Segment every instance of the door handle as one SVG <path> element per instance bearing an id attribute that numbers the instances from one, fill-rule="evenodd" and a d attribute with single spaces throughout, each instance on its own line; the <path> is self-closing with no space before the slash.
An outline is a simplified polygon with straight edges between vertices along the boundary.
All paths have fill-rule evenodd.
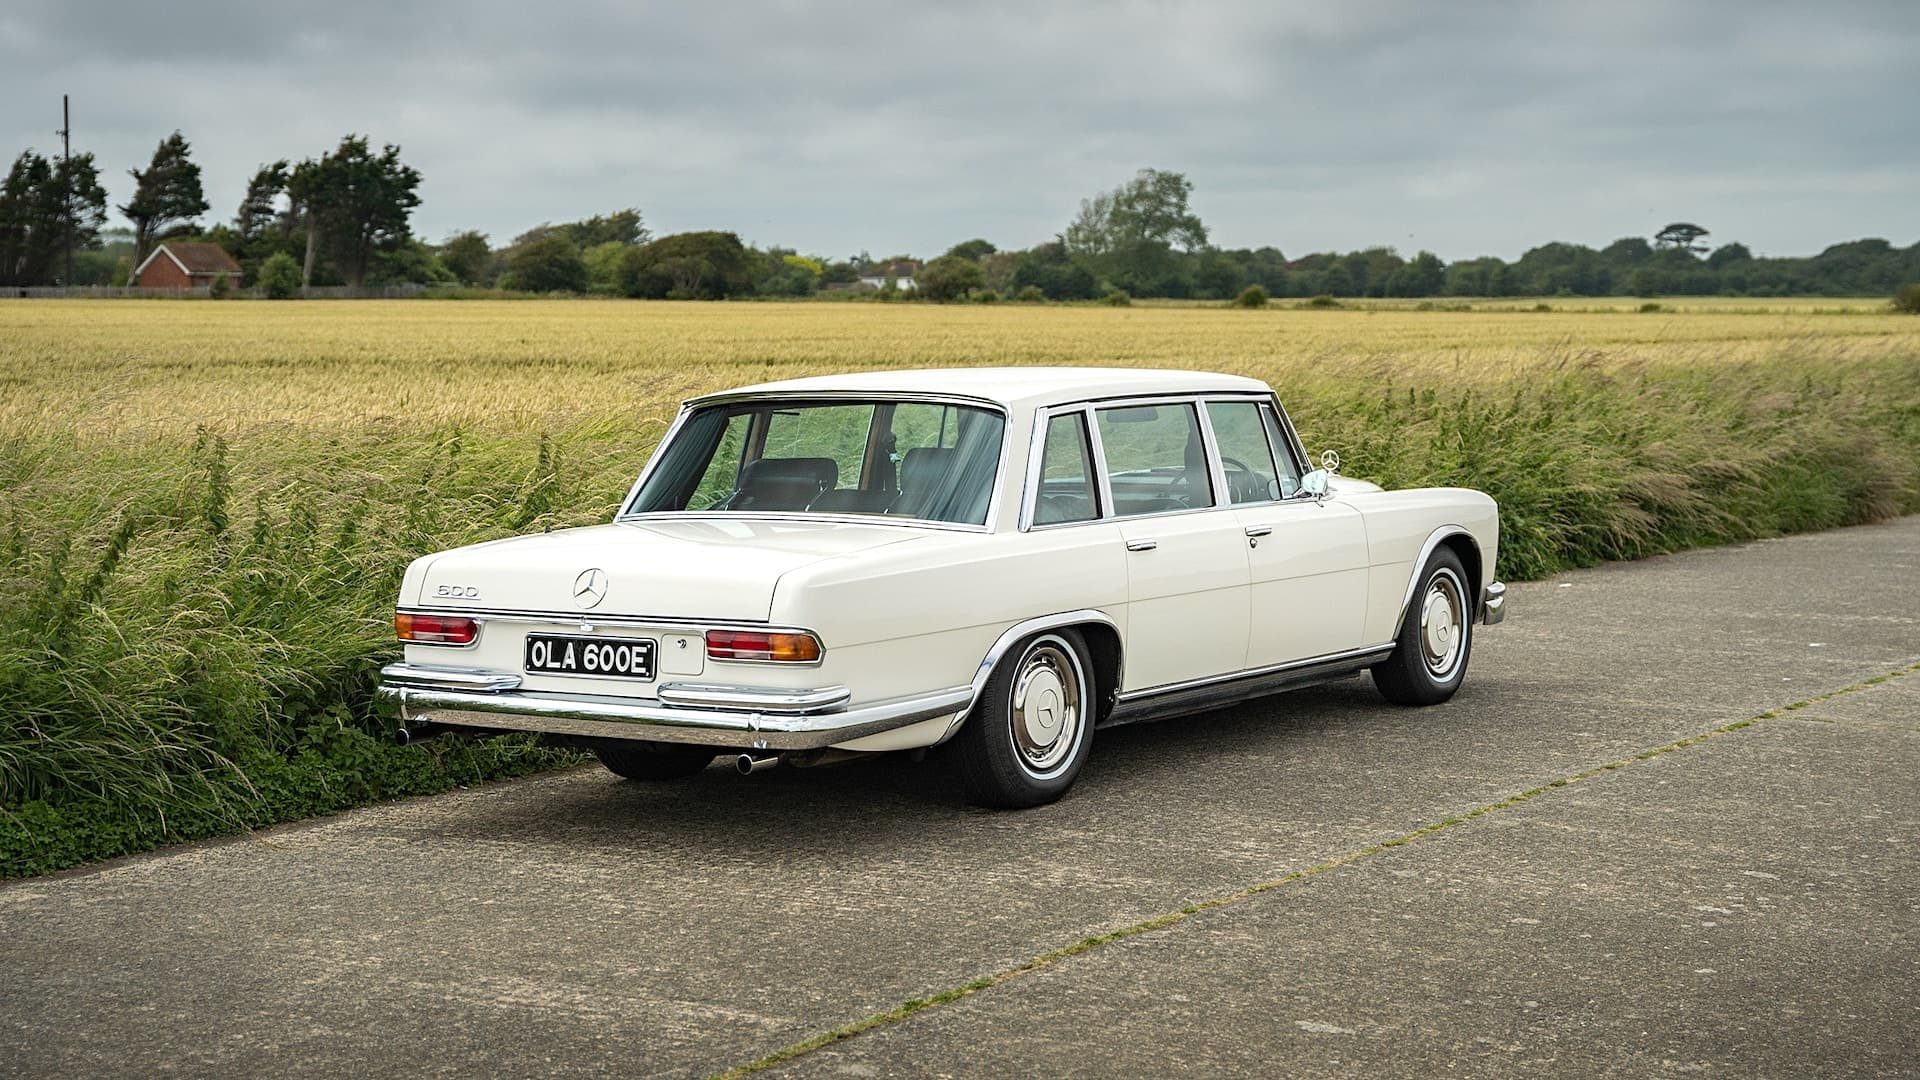
<path id="1" fill-rule="evenodd" d="M 1139 538 L 1126 541 L 1126 549 L 1131 552 L 1142 552 L 1155 550 L 1157 546 L 1157 540 L 1150 538 Z"/>
<path id="2" fill-rule="evenodd" d="M 1263 537 L 1272 533 L 1273 529 L 1272 525 L 1250 525 L 1245 527 L 1245 535 L 1251 538 Z"/>

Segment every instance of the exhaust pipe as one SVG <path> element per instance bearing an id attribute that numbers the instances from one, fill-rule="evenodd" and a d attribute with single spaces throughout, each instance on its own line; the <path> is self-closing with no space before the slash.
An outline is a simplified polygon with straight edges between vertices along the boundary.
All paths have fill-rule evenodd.
<path id="1" fill-rule="evenodd" d="M 735 758 L 735 768 L 742 775 L 748 775 L 769 769 L 779 764 L 780 758 L 776 755 L 771 755 L 758 757 L 747 753 L 742 753 Z"/>

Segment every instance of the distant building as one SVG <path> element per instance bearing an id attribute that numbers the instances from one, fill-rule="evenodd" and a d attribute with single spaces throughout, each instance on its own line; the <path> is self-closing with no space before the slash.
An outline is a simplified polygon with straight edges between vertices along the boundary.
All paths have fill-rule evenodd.
<path id="1" fill-rule="evenodd" d="M 858 280 L 860 285 L 876 289 L 883 288 L 888 281 L 892 281 L 897 289 L 904 291 L 914 291 L 917 287 L 913 276 L 919 271 L 919 263 L 903 259 L 884 266 L 872 268 Z"/>
<path id="2" fill-rule="evenodd" d="M 228 287 L 236 288 L 240 285 L 241 267 L 216 243 L 169 241 L 159 244 L 135 271 L 134 280 L 138 287 L 185 290 L 210 287 L 220 278 L 227 278 Z"/>

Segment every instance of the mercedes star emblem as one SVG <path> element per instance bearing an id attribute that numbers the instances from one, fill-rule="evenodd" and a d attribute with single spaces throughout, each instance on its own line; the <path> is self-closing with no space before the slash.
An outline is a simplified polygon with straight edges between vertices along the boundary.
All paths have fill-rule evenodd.
<path id="1" fill-rule="evenodd" d="M 577 606 L 583 609 L 590 609 L 598 605 L 605 597 L 607 590 L 607 577 L 603 569 L 591 568 L 581 572 L 576 578 L 573 587 L 573 597 Z"/>

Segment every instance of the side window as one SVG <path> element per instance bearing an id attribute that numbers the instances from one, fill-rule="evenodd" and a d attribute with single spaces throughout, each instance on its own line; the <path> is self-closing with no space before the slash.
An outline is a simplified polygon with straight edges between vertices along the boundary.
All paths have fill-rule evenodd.
<path id="1" fill-rule="evenodd" d="M 1212 506 L 1214 501 L 1206 455 L 1194 405 L 1182 403 L 1108 408 L 1097 411 L 1098 428 L 1116 516 L 1133 516 Z"/>
<path id="2" fill-rule="evenodd" d="M 1273 447 L 1261 403 L 1247 402 L 1208 402 L 1206 408 L 1222 461 L 1230 502 L 1235 505 L 1275 501 L 1285 497 Z"/>
<path id="3" fill-rule="evenodd" d="M 750 415 L 746 413 L 737 413 L 727 419 L 711 458 L 686 506 L 688 510 L 697 511 L 715 509 L 733 494 L 741 471 L 741 462 Z"/>
<path id="4" fill-rule="evenodd" d="M 1032 520 L 1035 525 L 1088 521 L 1099 517 L 1084 413 L 1072 413 L 1052 417 L 1048 422 L 1042 451 L 1039 483 Z"/>

